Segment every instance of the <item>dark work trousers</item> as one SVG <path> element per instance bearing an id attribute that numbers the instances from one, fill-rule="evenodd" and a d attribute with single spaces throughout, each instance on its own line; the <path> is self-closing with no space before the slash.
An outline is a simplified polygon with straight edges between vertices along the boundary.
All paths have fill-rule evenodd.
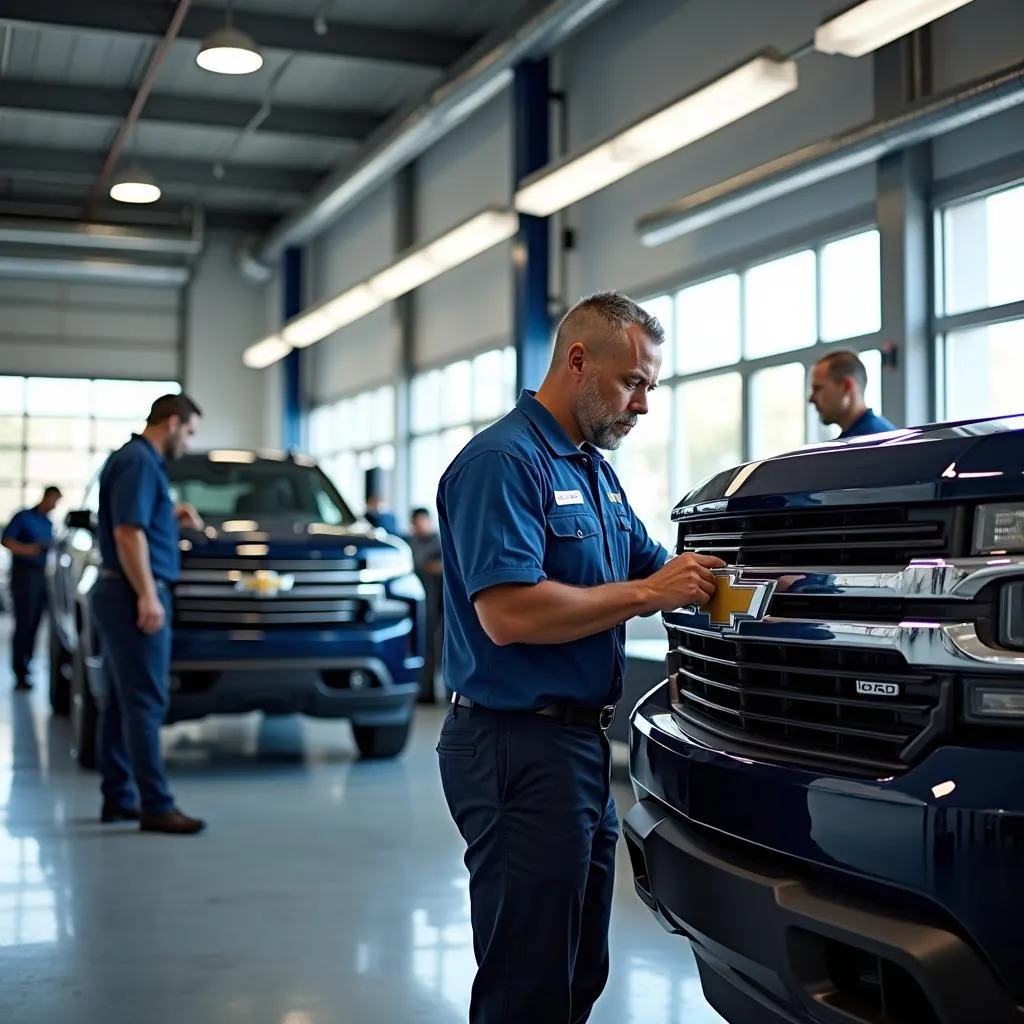
<path id="1" fill-rule="evenodd" d="M 12 669 L 16 681 L 27 681 L 38 631 L 46 605 L 46 587 L 44 567 L 14 561 L 11 570 L 11 591 L 15 625 L 12 647 Z"/>
<path id="2" fill-rule="evenodd" d="M 456 708 L 446 718 L 437 748 L 444 791 L 451 814 L 467 844 L 465 861 L 470 874 L 471 915 L 478 972 L 473 983 L 469 1024 L 581 1024 L 587 1020 L 606 983 L 609 965 L 608 938 L 619 822 L 610 789 L 611 754 L 607 737 L 595 727 L 568 725 L 540 715 Z"/>
<path id="3" fill-rule="evenodd" d="M 171 810 L 175 805 L 165 778 L 159 734 L 169 705 L 169 678 L 172 604 L 169 589 L 161 583 L 157 589 L 165 610 L 165 624 L 157 634 L 147 635 L 137 627 L 137 597 L 127 581 L 101 580 L 91 596 L 91 612 L 99 642 L 106 683 L 100 704 L 97 759 L 102 776 L 102 790 L 105 804 L 123 808 L 140 806 L 144 813 L 159 814 Z"/>

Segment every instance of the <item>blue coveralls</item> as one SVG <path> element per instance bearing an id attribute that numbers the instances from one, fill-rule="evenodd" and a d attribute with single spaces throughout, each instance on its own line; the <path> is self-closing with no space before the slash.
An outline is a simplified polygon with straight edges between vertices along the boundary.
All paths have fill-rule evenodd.
<path id="1" fill-rule="evenodd" d="M 441 478 L 437 502 L 443 555 L 445 616 L 444 674 L 447 687 L 474 706 L 455 704 L 445 720 L 437 747 L 442 781 L 451 814 L 467 844 L 474 946 L 478 967 L 472 990 L 470 1024 L 575 1024 L 586 1021 L 608 978 L 608 940 L 618 820 L 610 788 L 610 745 L 600 727 L 534 713 L 553 704 L 598 710 L 620 698 L 625 664 L 623 626 L 560 645 L 513 644 L 499 649 L 484 633 L 473 606 L 474 595 L 501 583 L 535 584 L 547 579 L 581 587 L 645 577 L 663 565 L 669 554 L 651 539 L 632 511 L 610 464 L 589 444 L 578 449 L 532 392 L 524 392 L 514 410 L 468 444 Z"/>
<path id="2" fill-rule="evenodd" d="M 12 668 L 15 679 L 20 685 L 27 682 L 39 626 L 46 607 L 45 558 L 45 553 L 36 556 L 12 555 L 10 582 L 15 624 L 12 646 Z M 53 530 L 50 518 L 34 507 L 17 512 L 3 532 L 3 539 L 12 539 L 27 544 L 40 544 L 48 548 L 53 542 Z"/>
<path id="3" fill-rule="evenodd" d="M 98 537 L 102 563 L 101 575 L 89 601 L 107 684 L 101 701 L 97 755 L 105 807 L 139 808 L 144 814 L 163 814 L 175 806 L 164 775 L 160 736 L 169 701 L 169 675 L 172 629 L 171 586 L 179 574 L 179 532 L 164 459 L 147 439 L 137 434 L 107 460 L 100 477 Z M 165 612 L 165 624 L 157 634 L 147 635 L 137 627 L 137 596 L 120 568 L 114 537 L 115 526 L 132 525 L 142 527 L 148 542 L 151 567 Z"/>

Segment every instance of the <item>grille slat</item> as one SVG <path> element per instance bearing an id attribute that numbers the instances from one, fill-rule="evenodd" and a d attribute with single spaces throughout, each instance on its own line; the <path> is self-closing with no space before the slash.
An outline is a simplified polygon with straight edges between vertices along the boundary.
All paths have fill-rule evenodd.
<path id="1" fill-rule="evenodd" d="M 897 652 L 826 645 L 785 647 L 774 643 L 683 632 L 674 632 L 669 657 L 670 690 L 674 712 L 686 722 L 735 743 L 736 752 L 785 750 L 815 763 L 854 765 L 870 770 L 882 768 L 892 772 L 908 767 L 907 750 L 921 748 L 921 741 L 932 729 L 945 691 L 938 676 L 914 671 Z M 898 683 L 901 693 L 891 699 L 857 693 L 856 681 Z"/>
<path id="2" fill-rule="evenodd" d="M 834 568 L 891 566 L 902 568 L 914 558 L 947 556 L 953 554 L 956 508 L 930 506 L 856 506 L 840 510 L 808 508 L 762 514 L 728 513 L 681 521 L 680 550 L 715 555 L 739 566 L 811 568 L 823 566 Z"/>

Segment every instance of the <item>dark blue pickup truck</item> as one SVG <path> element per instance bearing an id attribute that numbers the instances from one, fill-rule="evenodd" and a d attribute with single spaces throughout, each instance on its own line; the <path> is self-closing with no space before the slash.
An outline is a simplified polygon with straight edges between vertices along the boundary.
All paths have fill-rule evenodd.
<path id="1" fill-rule="evenodd" d="M 630 720 L 630 769 L 637 801 L 623 824 L 637 891 L 665 927 L 690 939 L 707 998 L 726 1020 L 748 1024 L 1001 1024 L 1024 1019 L 1024 416 L 911 429 L 820 445 L 721 473 L 701 485 L 674 510 L 679 552 L 715 553 L 729 564 L 708 609 L 683 608 L 663 617 L 670 637 L 666 680 L 639 701 Z"/>
<path id="2" fill-rule="evenodd" d="M 182 574 L 175 588 L 170 707 L 167 722 L 254 711 L 350 719 L 359 753 L 368 758 L 396 756 L 405 747 L 419 690 L 425 640 L 423 591 L 407 543 L 357 520 L 333 485 L 313 461 L 301 456 L 243 451 L 217 451 L 189 455 L 168 464 L 173 498 L 193 504 L 205 522 L 205 530 L 182 532 Z M 84 509 L 71 513 L 47 563 L 51 616 L 51 702 L 56 713 L 71 713 L 76 757 L 86 768 L 93 765 L 97 697 L 104 687 L 103 654 L 90 623 L 87 597 L 97 578 L 98 554 L 93 535 L 98 483 L 88 490 Z"/>

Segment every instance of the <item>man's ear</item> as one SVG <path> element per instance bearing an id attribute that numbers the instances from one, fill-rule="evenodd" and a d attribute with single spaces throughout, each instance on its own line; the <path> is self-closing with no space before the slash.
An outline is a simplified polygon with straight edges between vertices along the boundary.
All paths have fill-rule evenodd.
<path id="1" fill-rule="evenodd" d="M 584 370 L 588 354 L 585 343 L 581 341 L 577 341 L 572 343 L 568 349 L 566 362 L 570 372 L 575 375 L 582 375 Z"/>

